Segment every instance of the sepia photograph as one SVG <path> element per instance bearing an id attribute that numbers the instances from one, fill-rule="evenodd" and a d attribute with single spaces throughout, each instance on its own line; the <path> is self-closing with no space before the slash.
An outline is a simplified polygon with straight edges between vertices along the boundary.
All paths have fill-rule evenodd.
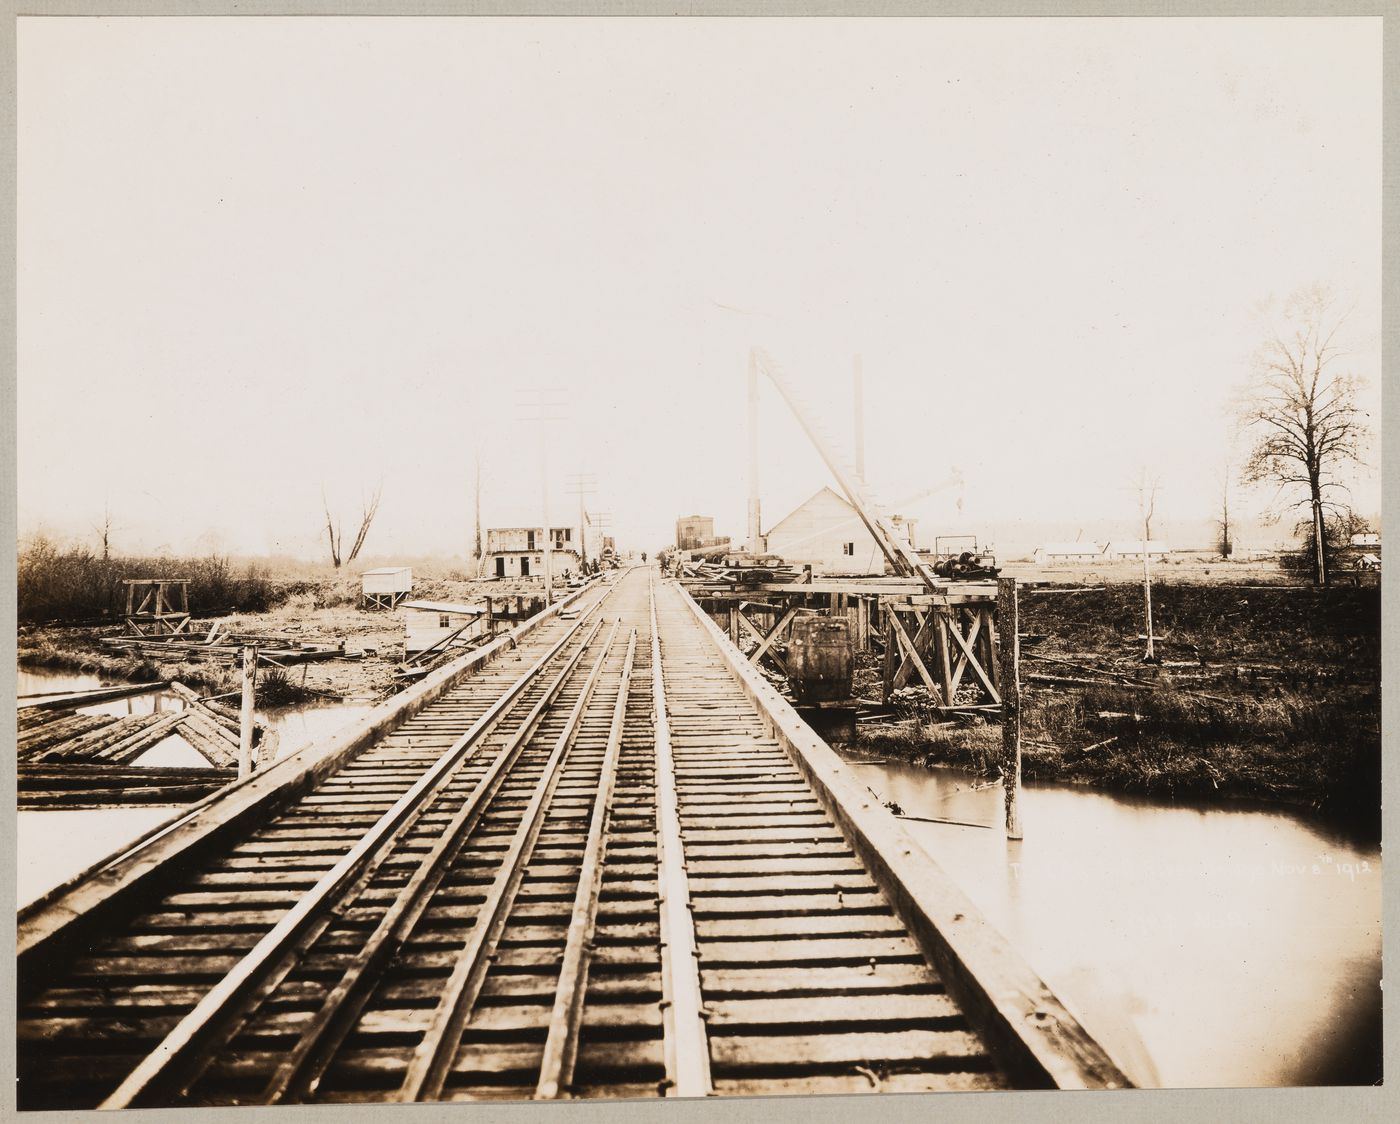
<path id="1" fill-rule="evenodd" d="M 1056 1117 L 1127 1102 L 1121 1091 L 1382 1086 L 1382 384 L 1383 20 L 1377 15 L 1142 16 L 679 13 L 624 4 L 588 15 L 418 13 L 385 5 L 362 13 L 56 11 L 15 15 L 14 759 L 14 1109 L 45 1111 L 491 1102 L 604 1101 L 640 1119 L 704 1097 L 715 1115 L 1010 1112 L 1012 1091 L 1083 1091 L 1034 1103 Z"/>

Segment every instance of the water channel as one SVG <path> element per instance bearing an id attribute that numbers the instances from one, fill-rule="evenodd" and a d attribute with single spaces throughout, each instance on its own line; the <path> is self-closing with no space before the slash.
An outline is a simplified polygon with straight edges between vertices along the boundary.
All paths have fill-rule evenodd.
<path id="1" fill-rule="evenodd" d="M 25 904 L 176 813 L 169 806 L 91 810 L 21 811 L 17 814 L 16 904 Z M 366 713 L 372 705 L 366 702 L 319 702 L 299 705 L 259 708 L 257 718 L 279 734 L 278 757 L 285 757 L 316 738 L 328 735 Z M 114 683 L 94 674 L 18 669 L 17 692 L 20 696 L 50 692 L 87 690 Z M 185 700 L 171 691 L 158 692 L 77 708 L 79 713 L 122 715 L 184 710 Z M 208 761 L 174 733 L 136 759 L 133 765 L 208 768 Z"/>
<path id="2" fill-rule="evenodd" d="M 851 758 L 852 769 L 881 799 L 897 801 L 906 815 L 987 825 L 983 828 L 903 820 L 906 827 L 1140 1084 L 1185 1087 L 1368 1083 L 1380 1077 L 1381 858 L 1379 845 L 1287 809 L 1163 802 L 1062 785 L 1026 784 L 1021 802 L 1025 839 L 1009 844 L 1001 830 L 1002 792 L 957 771 Z M 171 808 L 19 812 L 17 884 L 20 905 L 174 814 Z M 280 730 L 282 756 L 368 712 L 368 702 L 265 708 L 258 716 Z M 19 694 L 97 687 L 98 676 L 21 670 Z M 122 714 L 181 708 L 178 695 L 157 693 L 81 709 Z M 174 735 L 139 759 L 152 765 L 202 765 L 203 759 Z"/>
<path id="3" fill-rule="evenodd" d="M 989 825 L 988 829 L 901 820 L 915 840 L 942 866 L 1138 1082 L 1174 1088 L 1369 1083 L 1379 1078 L 1381 1063 L 1381 858 L 1379 846 L 1301 813 L 1272 807 L 1175 803 L 1100 792 L 1080 786 L 1026 784 L 1020 803 L 1024 839 L 1010 843 L 1003 834 L 1003 790 L 957 771 L 849 758 L 859 779 L 884 800 L 896 801 L 906 815 Z"/>

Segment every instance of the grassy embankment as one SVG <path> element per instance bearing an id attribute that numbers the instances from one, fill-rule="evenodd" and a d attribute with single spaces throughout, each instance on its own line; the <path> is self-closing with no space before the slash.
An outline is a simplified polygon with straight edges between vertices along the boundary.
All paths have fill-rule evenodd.
<path id="1" fill-rule="evenodd" d="M 1142 794 L 1264 800 L 1318 807 L 1368 825 L 1378 818 L 1380 766 L 1380 600 L 1377 588 L 1248 588 L 1201 584 L 1153 586 L 1154 621 L 1162 667 L 1143 667 L 1141 587 L 1123 584 L 1082 592 L 1022 593 L 1023 775 L 1031 779 L 1069 781 Z M 928 724 L 916 716 L 900 723 L 861 727 L 857 747 L 927 764 L 954 764 L 991 777 L 999 772 L 1001 725 L 974 719 L 944 725 Z M 1082 682 L 1037 682 L 1037 675 Z"/>

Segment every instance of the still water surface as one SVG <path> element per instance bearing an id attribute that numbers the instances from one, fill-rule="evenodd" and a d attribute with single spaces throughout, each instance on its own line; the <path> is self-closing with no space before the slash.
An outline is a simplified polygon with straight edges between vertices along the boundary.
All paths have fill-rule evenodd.
<path id="1" fill-rule="evenodd" d="M 25 904 L 176 814 L 177 809 L 168 806 L 155 808 L 24 811 L 17 813 L 17 905 Z M 371 708 L 367 703 L 331 703 L 259 709 L 258 718 L 280 734 L 279 759 L 357 719 Z M 19 669 L 17 689 L 19 696 L 49 692 L 88 690 L 115 683 L 91 674 Z M 184 710 L 185 700 L 172 692 L 164 691 L 78 708 L 80 713 L 122 715 Z M 165 767 L 208 768 L 208 761 L 174 733 L 136 759 L 132 764 Z"/>
<path id="2" fill-rule="evenodd" d="M 994 825 L 994 830 L 901 821 L 1139 1083 L 1177 1087 L 1368 1083 L 1380 1076 L 1381 860 L 1379 847 L 1290 811 L 1246 807 L 1196 806 L 1101 793 L 1081 787 L 1026 784 L 1021 803 L 1024 839 L 1013 844 L 1003 837 L 1001 787 L 974 790 L 977 780 L 954 770 L 851 761 L 860 781 L 910 815 Z"/>

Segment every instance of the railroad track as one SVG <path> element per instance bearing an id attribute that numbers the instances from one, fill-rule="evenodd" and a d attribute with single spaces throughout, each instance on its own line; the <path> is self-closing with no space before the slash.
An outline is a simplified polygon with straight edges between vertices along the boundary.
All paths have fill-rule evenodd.
<path id="1" fill-rule="evenodd" d="M 817 748 L 796 745 L 790 718 L 736 662 L 679 588 L 637 569 L 484 654 L 472 675 L 425 685 L 421 706 L 332 752 L 290 761 L 206 801 L 179 823 L 20 913 L 18 1092 L 21 1108 L 53 1108 L 966 1089 L 1022 1084 L 1111 1085 L 1128 1082 L 1038 981 L 987 941 L 963 898 L 916 866 L 914 884 L 884 869 L 880 832 L 899 830 L 882 809 L 856 806 Z M 928 931 L 930 892 L 947 908 L 952 937 Z"/>

